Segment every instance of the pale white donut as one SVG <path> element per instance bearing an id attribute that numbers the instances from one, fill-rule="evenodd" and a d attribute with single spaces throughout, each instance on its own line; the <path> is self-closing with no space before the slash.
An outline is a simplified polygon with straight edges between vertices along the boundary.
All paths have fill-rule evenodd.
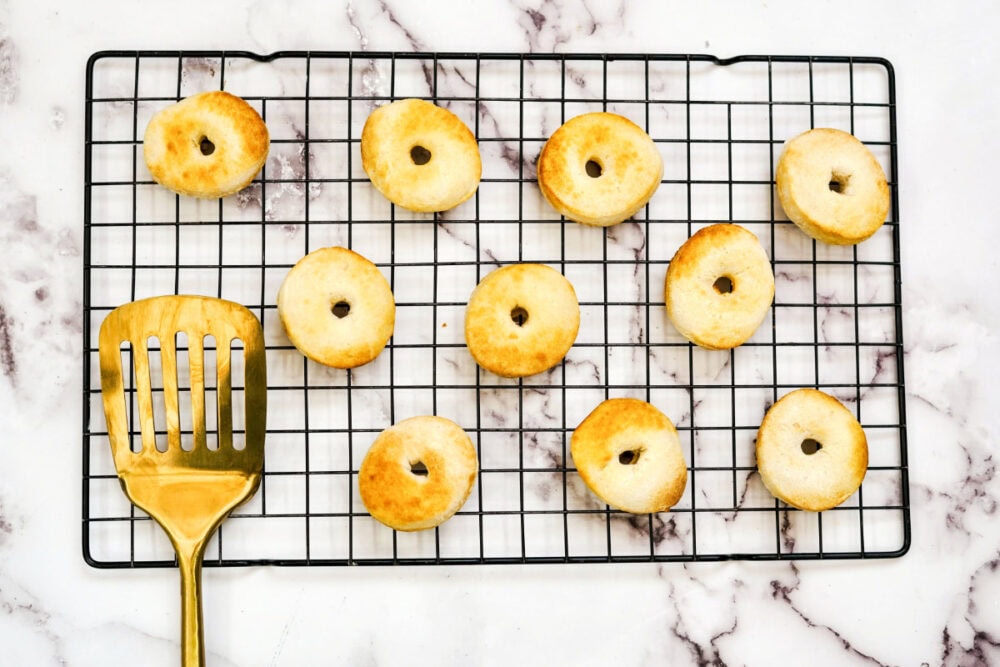
<path id="1" fill-rule="evenodd" d="M 773 495 L 788 504 L 803 510 L 822 511 L 839 505 L 852 495 L 862 483 L 868 464 L 868 449 L 865 433 L 853 414 L 834 397 L 815 389 L 804 388 L 787 393 L 768 410 L 758 431 L 756 447 L 757 464 L 762 482 Z"/>
<path id="2" fill-rule="evenodd" d="M 619 115 L 606 112 L 593 112 L 574 117 L 557 129 L 544 145 L 537 161 L 538 185 L 545 198 L 556 210 L 569 219 L 586 225 L 609 226 L 630 218 L 646 204 L 660 184 L 663 171 L 662 157 L 650 136 L 633 122 Z"/>
<path id="3" fill-rule="evenodd" d="M 145 162 L 154 180 L 168 189 L 183 195 L 204 198 L 220 198 L 236 192 L 247 186 L 262 168 L 269 152 L 269 134 L 266 126 L 257 112 L 242 99 L 223 91 L 210 91 L 191 96 L 156 112 L 145 129 L 143 144 Z"/>
<path id="4" fill-rule="evenodd" d="M 818 128 L 801 134 L 787 142 L 777 165 L 776 176 L 777 193 L 783 209 L 790 219 L 809 236 L 829 244 L 846 245 L 859 243 L 874 234 L 885 221 L 891 203 L 885 172 L 866 146 L 853 135 L 836 129 Z"/>
<path id="5" fill-rule="evenodd" d="M 571 438 L 571 454 L 579 473 L 592 492 L 610 506 L 631 513 L 641 514 L 666 511 L 675 505 L 683 494 L 687 479 L 687 471 L 678 434 L 672 422 L 651 404 L 636 399 L 617 398 L 604 401 L 587 416 L 574 431 Z"/>
<path id="6" fill-rule="evenodd" d="M 574 288 L 564 276 L 553 268 L 539 264 L 514 264 L 495 270 L 482 279 L 473 292 L 468 302 L 465 320 L 465 336 L 468 349 L 480 366 L 503 377 L 521 377 L 540 373 L 558 364 L 575 342 L 580 322 L 580 309 Z"/>
<path id="7" fill-rule="evenodd" d="M 392 202 L 404 208 L 419 212 L 437 212 L 453 208 L 471 197 L 478 187 L 482 169 L 478 143 L 469 128 L 451 111 L 421 99 L 404 99 L 377 108 L 366 120 L 361 137 L 362 166 L 376 189 Z"/>
<path id="8" fill-rule="evenodd" d="M 367 363 L 377 357 L 392 335 L 395 321 L 395 304 L 389 283 L 375 265 L 357 253 L 343 247 L 329 247 L 316 250 L 299 260 L 286 276 L 277 295 L 278 312 L 286 333 L 295 347 L 307 357 L 319 363 L 336 368 L 352 368 Z"/>
<path id="9" fill-rule="evenodd" d="M 730 349 L 743 343 L 755 332 L 767 314 L 774 297 L 774 278 L 768 258 L 756 236 L 744 228 L 733 224 L 716 224 L 701 229 L 689 238 L 678 250 L 669 264 L 665 282 L 665 299 L 668 316 L 680 333 L 693 342 L 708 349 Z"/>
<path id="10" fill-rule="evenodd" d="M 382 431 L 368 451 L 359 469 L 358 480 L 360 496 L 369 513 L 381 523 L 400 531 L 414 531 L 435 527 L 454 515 L 467 500 L 478 472 L 478 463 L 475 448 L 470 438 L 461 427 L 447 419 L 435 416 L 420 416 L 404 420 Z"/>

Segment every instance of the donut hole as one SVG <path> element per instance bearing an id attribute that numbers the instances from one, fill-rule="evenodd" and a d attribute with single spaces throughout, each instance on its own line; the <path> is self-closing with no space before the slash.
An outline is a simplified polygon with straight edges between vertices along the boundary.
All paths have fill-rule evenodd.
<path id="1" fill-rule="evenodd" d="M 431 160 L 432 154 L 427 148 L 419 145 L 415 145 L 410 150 L 410 157 L 414 164 L 419 166 L 427 164 Z"/>
<path id="2" fill-rule="evenodd" d="M 801 449 L 804 454 L 808 455 L 812 455 L 822 449 L 822 444 L 813 438 L 805 438 L 801 444 Z"/>
<path id="3" fill-rule="evenodd" d="M 511 311 L 510 315 L 511 319 L 516 325 L 520 327 L 524 326 L 527 321 L 529 316 L 527 311 L 522 306 L 515 306 Z"/>
<path id="4" fill-rule="evenodd" d="M 585 164 L 585 170 L 588 176 L 595 178 L 599 178 L 603 172 L 603 167 L 596 159 L 590 159 Z"/>
<path id="5" fill-rule="evenodd" d="M 200 151 L 204 156 L 208 156 L 214 153 L 215 149 L 215 144 L 206 136 L 202 136 L 198 142 Z"/>
<path id="6" fill-rule="evenodd" d="M 840 194 L 846 194 L 846 192 L 850 183 L 850 174 L 835 170 L 831 174 L 828 186 L 831 191 Z"/>
<path id="7" fill-rule="evenodd" d="M 418 460 L 410 463 L 410 472 L 414 475 L 420 477 L 426 477 L 430 474 L 426 465 L 421 461 Z"/>
<path id="8" fill-rule="evenodd" d="M 618 456 L 619 463 L 623 465 L 634 465 L 638 463 L 642 450 L 638 448 L 634 449 L 623 450 Z"/>
<path id="9" fill-rule="evenodd" d="M 728 294 L 732 292 L 734 284 L 732 278 L 728 276 L 719 276 L 712 285 L 718 294 Z"/>
<path id="10" fill-rule="evenodd" d="M 350 314 L 351 307 L 349 303 L 343 300 L 339 300 L 331 305 L 331 313 L 339 319 L 342 319 L 346 317 Z"/>

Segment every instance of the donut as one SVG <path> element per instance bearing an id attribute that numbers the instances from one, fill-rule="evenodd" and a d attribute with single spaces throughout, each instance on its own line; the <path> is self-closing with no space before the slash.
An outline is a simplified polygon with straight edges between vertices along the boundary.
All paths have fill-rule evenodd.
<path id="1" fill-rule="evenodd" d="M 665 511 L 674 506 L 683 494 L 687 479 L 687 471 L 678 434 L 671 420 L 650 403 L 630 398 L 614 398 L 602 402 L 580 423 L 571 436 L 571 455 L 580 475 L 590 490 L 608 505 L 628 513 L 642 514 Z"/>
<path id="2" fill-rule="evenodd" d="M 395 303 L 389 283 L 374 264 L 357 253 L 342 247 L 327 247 L 315 250 L 299 260 L 284 278 L 277 295 L 277 305 L 279 316 L 289 340 L 305 356 L 321 364 L 341 369 L 354 368 L 375 359 L 393 334 L 395 318 Z"/>
<path id="3" fill-rule="evenodd" d="M 562 274 L 547 265 L 525 263 L 510 265 L 493 271 L 482 279 L 472 293 L 468 301 L 465 320 L 465 339 L 469 351 L 480 366 L 503 377 L 521 377 L 540 373 L 560 363 L 575 341 L 580 325 L 580 309 L 574 288 Z"/>
<path id="4" fill-rule="evenodd" d="M 853 135 L 836 129 L 818 128 L 799 135 L 786 143 L 776 169 L 776 186 L 780 203 L 788 217 L 806 234 L 825 243 L 839 245 L 857 244 L 873 235 L 885 221 L 890 205 L 889 189 L 884 171 L 867 147 Z"/>
<path id="5" fill-rule="evenodd" d="M 406 419 L 386 429 L 379 434 L 364 457 L 358 473 L 359 492 L 364 505 L 374 519 L 399 531 L 416 531 L 438 526 L 452 516 L 467 500 L 478 472 L 477 456 L 472 441 L 463 429 L 450 420 L 435 416 L 420 416 Z"/>
<path id="6" fill-rule="evenodd" d="M 854 415 L 834 397 L 815 389 L 803 388 L 787 393 L 767 411 L 757 434 L 756 451 L 757 464 L 762 482 L 775 497 L 796 508 L 811 511 L 822 511 L 839 505 L 858 489 L 865 475 L 868 463 L 868 448 L 865 433 Z"/>
<path id="7" fill-rule="evenodd" d="M 679 248 L 669 263 L 665 281 L 665 299 L 668 316 L 678 331 L 691 342 L 708 349 L 730 349 L 743 343 L 755 332 L 768 312 L 774 296 L 774 277 L 767 255 L 754 234 L 742 227 L 732 224 L 714 224 L 699 230 Z"/>
<path id="8" fill-rule="evenodd" d="M 213 199 L 221 198 L 239 191 L 248 185 L 264 165 L 269 149 L 269 135 L 266 125 L 257 112 L 244 100 L 224 91 L 211 91 L 193 95 L 160 110 L 152 117 L 144 132 L 143 147 L 146 166 L 157 183 L 181 195 Z"/>
<path id="9" fill-rule="evenodd" d="M 393 203 L 409 210 L 419 212 L 436 212 L 451 209 L 470 198 L 478 188 L 482 169 L 477 141 L 467 126 L 451 111 L 421 99 L 403 99 L 377 108 L 367 118 L 362 131 L 361 148 L 362 165 L 374 187 Z"/>
<path id="10" fill-rule="evenodd" d="M 543 146 L 537 162 L 537 177 L 540 190 L 551 206 L 568 219 L 587 225 L 610 226 L 630 218 L 648 202 L 659 185 L 663 171 L 662 158 L 655 144 L 646 132 L 627 118 L 609 112 L 593 112 L 574 117 L 557 129 Z"/>

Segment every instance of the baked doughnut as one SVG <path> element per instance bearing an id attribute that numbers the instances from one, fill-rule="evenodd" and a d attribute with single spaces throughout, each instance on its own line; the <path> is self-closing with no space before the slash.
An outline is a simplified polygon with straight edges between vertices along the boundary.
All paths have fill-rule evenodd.
<path id="1" fill-rule="evenodd" d="M 369 115 L 362 130 L 361 143 L 362 166 L 376 189 L 392 202 L 404 208 L 419 212 L 434 212 L 448 210 L 470 198 L 478 188 L 482 167 L 477 141 L 466 125 L 451 111 L 421 99 L 403 99 L 377 108 Z"/>
<path id="2" fill-rule="evenodd" d="M 663 171 L 662 158 L 655 144 L 646 132 L 627 118 L 609 112 L 593 112 L 574 117 L 558 128 L 543 146 L 537 162 L 537 176 L 539 188 L 546 199 L 559 213 L 576 222 L 597 226 L 610 226 L 630 218 L 646 204 L 659 186 Z"/>
<path id="3" fill-rule="evenodd" d="M 337 368 L 352 368 L 366 363 L 377 357 L 393 333 L 395 318 L 395 303 L 389 283 L 374 264 L 357 253 L 343 247 L 328 247 L 313 251 L 298 261 L 285 277 L 277 295 L 277 306 L 280 319 L 291 342 L 304 355 L 318 363 Z"/>
<path id="4" fill-rule="evenodd" d="M 361 499 L 371 515 L 383 524 L 400 531 L 415 531 L 435 527 L 451 517 L 464 504 L 470 493 L 478 471 L 476 451 L 469 437 L 461 427 L 447 419 L 435 416 L 420 416 L 406 419 L 382 431 L 371 446 L 360 466 L 358 482 Z"/>
<path id="5" fill-rule="evenodd" d="M 786 143 L 776 169 L 776 183 L 779 200 L 787 216 L 809 236 L 829 244 L 844 245 L 856 244 L 872 236 L 885 221 L 889 209 L 890 195 L 885 174 L 881 166 L 865 145 L 851 134 L 836 129 L 818 128 L 801 134 Z"/>
<path id="6" fill-rule="evenodd" d="M 668 265 L 665 283 L 665 299 L 668 316 L 680 333 L 699 346 L 709 349 L 730 349 L 743 343 L 755 332 L 768 312 L 774 296 L 774 276 L 767 256 L 755 235 L 744 228 L 733 224 L 716 224 L 701 229 L 689 238 L 678 250 Z"/>
<path id="7" fill-rule="evenodd" d="M 145 162 L 154 180 L 165 187 L 182 195 L 204 198 L 219 198 L 235 193 L 248 185 L 264 165 L 269 149 L 269 134 L 266 126 L 257 112 L 244 100 L 224 91 L 209 91 L 190 96 L 157 112 L 150 121 L 145 131 L 143 145 Z"/>
<path id="8" fill-rule="evenodd" d="M 558 364 L 576 341 L 580 320 L 580 310 L 574 288 L 562 274 L 549 266 L 538 264 L 514 264 L 495 270 L 482 279 L 474 290 L 468 302 L 465 320 L 465 338 L 469 351 L 480 366 L 503 377 L 521 377 L 540 373 Z"/>
<path id="9" fill-rule="evenodd" d="M 773 495 L 791 506 L 810 511 L 822 511 L 839 505 L 858 489 L 865 475 L 868 463 L 868 450 L 866 436 L 854 415 L 834 397 L 815 389 L 804 388 L 787 393 L 768 410 L 758 431 L 756 447 L 757 464 L 762 482 Z"/>
<path id="10" fill-rule="evenodd" d="M 574 431 L 571 437 L 571 454 L 579 473 L 591 491 L 609 505 L 623 511 L 638 514 L 666 511 L 678 502 L 686 486 L 687 472 L 678 434 L 672 422 L 653 405 L 637 399 L 617 398 L 604 401 L 587 416 Z"/>

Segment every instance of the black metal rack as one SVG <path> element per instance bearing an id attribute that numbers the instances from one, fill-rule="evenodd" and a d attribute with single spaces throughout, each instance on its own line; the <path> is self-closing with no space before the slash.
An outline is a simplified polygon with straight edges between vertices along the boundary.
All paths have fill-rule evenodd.
<path id="1" fill-rule="evenodd" d="M 264 480 L 256 497 L 226 521 L 204 558 L 207 566 L 255 565 L 433 564 L 881 558 L 905 554 L 910 542 L 902 341 L 894 76 L 887 60 L 863 57 L 646 55 L 321 52 L 109 51 L 94 54 L 87 63 L 84 229 L 83 554 L 96 567 L 173 566 L 172 550 L 153 521 L 130 505 L 118 488 L 101 409 L 96 332 L 106 313 L 122 303 L 153 294 L 196 292 L 247 304 L 264 323 L 269 369 L 269 428 Z M 376 263 L 391 281 L 397 300 L 397 333 L 377 361 L 352 371 L 333 371 L 306 361 L 283 337 L 274 301 L 284 273 L 308 250 L 335 244 L 350 246 Z M 544 139 L 569 117 L 591 110 L 615 110 L 646 128 L 665 156 L 665 178 L 648 206 L 632 220 L 604 231 L 561 220 L 538 194 L 533 165 Z M 755 337 L 732 352 L 709 352 L 688 344 L 665 319 L 662 279 L 673 252 L 696 228 L 718 221 L 735 221 L 757 234 L 772 260 L 777 282 L 774 307 Z M 478 137 L 484 165 L 481 187 L 470 201 L 444 214 L 418 215 L 394 207 L 373 190 L 361 167 L 358 146 L 363 120 L 376 105 L 410 95 L 429 99 L 458 113 Z M 860 491 L 839 508 L 818 514 L 790 509 L 762 488 L 752 455 L 756 429 L 768 405 L 798 386 L 814 386 L 837 396 L 858 416 L 870 440 L 870 469 Z M 196 91 L 221 88 L 243 97 L 261 112 L 272 135 L 271 155 L 258 179 L 243 192 L 216 203 L 179 198 L 152 182 L 141 157 L 144 124 L 156 109 Z M 547 262 L 567 275 L 578 291 L 583 315 L 579 339 L 563 364 L 540 376 L 508 381 L 476 368 L 462 341 L 463 303 L 481 277 L 497 266 L 519 261 Z M 357 468 L 376 433 L 403 417 L 434 412 L 452 418 L 471 434 L 482 468 L 469 502 L 438 530 L 398 534 L 369 518 L 357 494 Z M 785 139 L 816 125 L 841 127 L 867 143 L 885 167 L 893 199 L 888 221 L 874 237 L 855 247 L 829 247 L 806 238 L 785 218 L 772 192 L 775 162 Z M 632 396 L 657 404 L 679 427 L 689 471 L 688 489 L 670 513 L 636 517 L 608 509 L 586 490 L 571 463 L 567 440 L 578 422 L 605 397 Z"/>

